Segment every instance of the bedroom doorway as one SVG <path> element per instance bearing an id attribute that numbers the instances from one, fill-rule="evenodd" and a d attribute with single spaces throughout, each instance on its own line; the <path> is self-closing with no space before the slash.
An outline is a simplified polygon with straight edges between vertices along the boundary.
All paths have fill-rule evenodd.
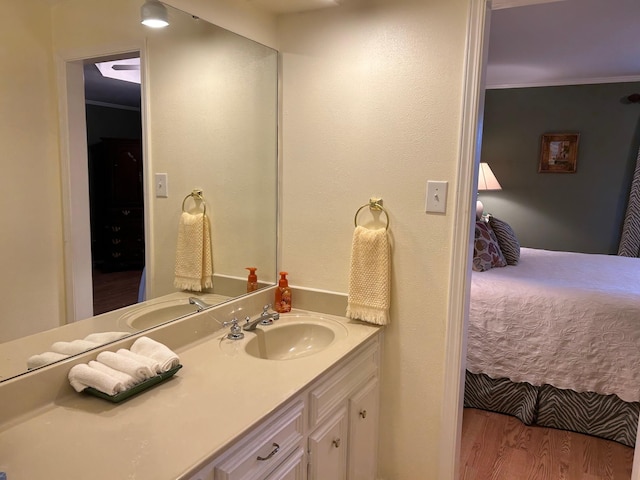
<path id="1" fill-rule="evenodd" d="M 465 110 L 463 114 L 463 142 L 467 143 L 467 151 L 462 151 L 459 179 L 461 185 L 468 185 L 471 192 L 471 198 L 475 197 L 475 180 L 480 153 L 479 148 L 483 123 L 484 85 L 481 80 L 481 72 L 486 66 L 486 56 L 482 52 L 482 46 L 488 43 L 488 23 L 491 12 L 487 11 L 486 26 L 484 12 L 474 11 L 471 17 L 469 59 L 467 79 L 469 83 L 465 96 Z M 452 280 L 452 291 L 455 298 L 452 300 L 450 318 L 452 330 L 458 332 L 452 335 L 454 339 L 448 342 L 447 349 L 451 363 L 446 369 L 451 398 L 456 406 L 455 411 L 445 412 L 445 424 L 457 426 L 452 431 L 444 432 L 445 439 L 453 438 L 452 444 L 460 446 L 462 419 L 462 398 L 464 394 L 464 375 L 466 352 L 466 327 L 468 312 L 470 272 L 460 265 L 460 272 L 455 273 Z M 460 194 L 461 205 L 457 213 L 461 220 L 455 224 L 461 228 L 472 226 L 471 215 L 465 216 L 463 206 L 476 204 L 469 200 L 469 191 L 466 196 Z M 454 246 L 455 253 L 466 255 L 467 242 L 473 237 L 473 232 L 467 231 L 459 235 Z M 640 480 L 640 455 L 634 455 L 633 470 L 631 476 L 631 480 Z M 515 7 L 528 3 L 547 3 L 543 1 L 531 1 L 497 2 L 493 3 L 511 3 Z M 443 464 L 442 472 L 459 472 L 460 464 L 450 470 Z M 475 138 L 478 142 L 476 146 L 465 135 Z M 472 9 L 481 9 L 478 2 Z M 634 453 L 638 453 L 638 441 Z M 455 284 L 465 284 L 465 288 Z M 455 317 L 459 313 L 462 320 Z"/>

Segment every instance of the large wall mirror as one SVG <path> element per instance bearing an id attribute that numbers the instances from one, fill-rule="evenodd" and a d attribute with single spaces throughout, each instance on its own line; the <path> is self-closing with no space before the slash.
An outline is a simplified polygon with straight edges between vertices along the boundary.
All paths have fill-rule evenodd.
<path id="1" fill-rule="evenodd" d="M 211 306 L 246 294 L 247 267 L 257 267 L 260 288 L 273 285 L 277 277 L 277 51 L 167 5 L 171 26 L 153 31 L 139 24 L 141 0 L 31 0 L 9 2 L 0 28 L 7 37 L 0 88 L 3 107 L 0 123 L 0 142 L 6 146 L 0 192 L 6 222 L 0 248 L 4 271 L 0 281 L 0 382 L 28 372 L 36 363 L 28 363 L 29 358 L 52 351 L 54 343 L 89 339 L 93 343 L 108 342 L 120 335 L 132 334 L 196 311 L 187 298 L 196 295 Z M 105 59 L 141 58 L 142 97 L 139 153 L 134 152 L 124 123 L 107 102 L 91 102 L 74 113 L 73 96 L 84 98 L 82 79 L 97 60 L 95 52 Z M 179 223 L 182 211 L 199 212 L 205 207 L 200 200 L 189 196 L 194 189 L 201 190 L 209 220 L 213 261 L 213 288 L 197 293 L 178 290 L 173 283 Z M 137 296 L 132 305 L 73 316 L 71 303 L 85 291 L 92 292 L 91 281 L 97 275 L 124 272 L 131 267 Z M 114 223 L 95 211 L 95 186 L 99 192 L 116 191 L 128 201 L 139 200 L 144 246 L 136 255 L 114 232 Z M 137 165 L 139 195 L 113 174 L 128 159 Z M 78 261 L 78 252 L 100 249 L 126 256 Z M 101 121 L 107 125 L 102 134 L 89 125 L 99 109 L 111 111 Z M 158 173 L 167 175 L 167 194 L 157 195 L 155 180 Z M 91 233 L 90 245 L 83 245 L 77 230 Z M 106 295 L 117 295 L 119 287 L 105 284 Z M 83 217 L 72 205 L 86 203 Z M 84 120 L 74 125 L 75 116 Z"/>

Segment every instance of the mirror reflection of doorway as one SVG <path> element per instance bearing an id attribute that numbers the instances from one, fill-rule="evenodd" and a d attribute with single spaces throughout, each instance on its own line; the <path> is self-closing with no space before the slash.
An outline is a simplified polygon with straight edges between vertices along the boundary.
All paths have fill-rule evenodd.
<path id="1" fill-rule="evenodd" d="M 93 306 L 93 314 L 97 315 L 138 302 L 145 258 L 143 172 L 140 73 L 139 56 L 137 52 L 125 57 L 93 59 L 84 62 L 84 75 L 88 160 Z"/>

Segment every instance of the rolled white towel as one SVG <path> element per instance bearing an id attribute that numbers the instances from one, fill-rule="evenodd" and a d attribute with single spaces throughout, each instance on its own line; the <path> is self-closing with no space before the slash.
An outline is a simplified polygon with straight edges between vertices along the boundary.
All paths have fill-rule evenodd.
<path id="1" fill-rule="evenodd" d="M 71 368 L 68 374 L 68 378 L 71 385 L 78 393 L 88 387 L 92 387 L 100 391 L 109 395 L 114 395 L 126 390 L 122 382 L 114 377 L 95 369 L 86 364 L 78 364 Z"/>
<path id="2" fill-rule="evenodd" d="M 100 332 L 87 335 L 84 340 L 101 344 L 109 343 L 117 340 L 127 336 L 131 334 L 130 332 Z"/>
<path id="3" fill-rule="evenodd" d="M 54 352 L 67 355 L 73 355 L 81 353 L 99 346 L 99 344 L 90 341 L 77 339 L 69 342 L 63 341 L 56 342 L 51 346 L 51 350 Z"/>
<path id="4" fill-rule="evenodd" d="M 109 375 L 113 377 L 122 382 L 126 390 L 132 387 L 137 383 L 135 379 L 130 375 L 126 373 L 112 368 L 100 362 L 92 360 L 87 363 L 90 367 Z"/>
<path id="5" fill-rule="evenodd" d="M 43 352 L 43 353 L 32 356 L 27 359 L 27 368 L 30 369 L 36 368 L 53 363 L 58 361 L 69 357 L 69 355 L 59 353 L 55 352 Z"/>
<path id="6" fill-rule="evenodd" d="M 135 360 L 111 351 L 103 351 L 97 357 L 97 361 L 117 370 L 124 372 L 130 375 L 138 382 L 143 381 L 156 375 L 148 366 Z"/>
<path id="7" fill-rule="evenodd" d="M 146 365 L 155 373 L 162 373 L 159 362 L 149 357 L 135 353 L 129 350 L 125 349 L 118 349 L 117 353 L 137 361 Z"/>
<path id="8" fill-rule="evenodd" d="M 150 338 L 146 337 L 141 337 L 134 342 L 130 349 L 133 352 L 153 359 L 159 362 L 160 366 L 162 372 L 166 372 L 179 365 L 179 356 L 165 345 Z"/>

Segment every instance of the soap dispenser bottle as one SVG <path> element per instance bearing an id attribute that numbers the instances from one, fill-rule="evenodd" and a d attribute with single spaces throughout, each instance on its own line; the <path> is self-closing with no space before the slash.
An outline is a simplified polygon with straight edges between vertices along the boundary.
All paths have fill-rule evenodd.
<path id="1" fill-rule="evenodd" d="M 246 267 L 246 269 L 250 272 L 248 276 L 247 283 L 247 290 L 246 288 L 247 293 L 252 292 L 258 289 L 257 277 L 256 272 L 257 268 L 255 267 Z"/>
<path id="2" fill-rule="evenodd" d="M 288 272 L 280 272 L 280 277 L 279 281 L 278 286 L 275 291 L 275 295 L 274 308 L 278 313 L 286 313 L 291 311 L 292 305 L 292 300 L 291 291 L 288 284 L 287 276 Z"/>

